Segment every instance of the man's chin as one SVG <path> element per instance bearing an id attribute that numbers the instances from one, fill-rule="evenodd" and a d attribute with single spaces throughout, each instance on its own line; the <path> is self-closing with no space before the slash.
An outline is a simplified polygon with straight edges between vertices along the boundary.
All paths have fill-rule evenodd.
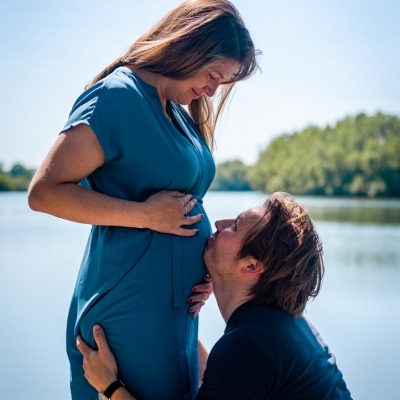
<path id="1" fill-rule="evenodd" d="M 207 269 L 209 269 L 209 267 L 211 259 L 210 253 L 210 249 L 207 245 L 203 253 L 203 259 L 205 266 L 206 264 Z"/>
<path id="2" fill-rule="evenodd" d="M 209 249 L 213 247 L 214 243 L 214 240 L 213 236 L 210 236 L 207 241 L 205 246 L 204 253 L 209 250 Z"/>

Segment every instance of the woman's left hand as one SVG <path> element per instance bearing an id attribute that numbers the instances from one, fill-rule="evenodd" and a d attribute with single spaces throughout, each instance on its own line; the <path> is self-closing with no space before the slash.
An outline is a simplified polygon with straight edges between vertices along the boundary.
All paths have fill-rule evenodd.
<path id="1" fill-rule="evenodd" d="M 197 317 L 202 307 L 204 306 L 205 302 L 210 296 L 213 292 L 213 286 L 211 278 L 209 274 L 204 275 L 204 282 L 201 283 L 194 286 L 192 289 L 193 294 L 187 300 L 190 305 L 189 312 L 193 314 L 193 318 Z"/>

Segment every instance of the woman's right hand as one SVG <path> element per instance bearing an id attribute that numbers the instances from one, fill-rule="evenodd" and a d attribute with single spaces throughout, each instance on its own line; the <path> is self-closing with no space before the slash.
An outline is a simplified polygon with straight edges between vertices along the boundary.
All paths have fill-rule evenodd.
<path id="1" fill-rule="evenodd" d="M 158 232 L 173 234 L 181 236 L 193 236 L 198 233 L 198 229 L 194 228 L 189 229 L 184 227 L 197 223 L 203 218 L 203 214 L 197 214 L 191 216 L 187 215 L 193 208 L 198 201 L 190 194 L 186 194 L 178 191 L 170 191 L 164 190 L 151 195 L 143 204 L 145 211 L 147 220 L 146 227 Z"/>

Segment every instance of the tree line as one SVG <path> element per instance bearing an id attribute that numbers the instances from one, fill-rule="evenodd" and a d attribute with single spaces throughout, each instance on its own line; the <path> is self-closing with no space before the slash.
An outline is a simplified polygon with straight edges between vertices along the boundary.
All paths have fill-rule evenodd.
<path id="1" fill-rule="evenodd" d="M 358 196 L 369 197 L 400 197 L 400 120 L 397 116 L 380 113 L 370 116 L 362 113 L 355 116 L 349 116 L 337 122 L 335 126 L 322 128 L 310 126 L 299 132 L 281 135 L 272 141 L 259 155 L 258 159 L 254 165 L 248 166 L 238 159 L 218 164 L 217 174 L 212 186 L 212 190 L 256 190 L 269 193 L 282 190 L 298 195 Z"/>
<path id="2" fill-rule="evenodd" d="M 240 160 L 231 160 L 217 164 L 217 173 L 210 190 L 238 191 L 255 190 L 269 193 L 281 190 L 300 195 L 356 196 L 371 197 L 400 197 L 400 120 L 397 116 L 380 113 L 370 116 L 363 113 L 354 116 L 349 116 L 339 121 L 333 126 L 320 127 L 310 126 L 301 131 L 278 136 L 262 151 L 254 165 L 246 165 Z M 20 164 L 16 164 L 7 172 L 0 163 L 0 191 L 23 191 L 27 189 L 35 170 L 26 168 Z"/>
<path id="3" fill-rule="evenodd" d="M 0 191 L 26 191 L 33 176 L 35 172 L 35 169 L 29 169 L 25 167 L 22 164 L 18 163 L 11 167 L 7 172 L 2 164 L 0 164 Z"/>

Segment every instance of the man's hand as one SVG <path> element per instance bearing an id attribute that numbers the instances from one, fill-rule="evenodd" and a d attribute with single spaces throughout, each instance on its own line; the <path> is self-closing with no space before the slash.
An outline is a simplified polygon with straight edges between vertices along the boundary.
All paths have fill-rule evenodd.
<path id="1" fill-rule="evenodd" d="M 84 376 L 88 381 L 97 391 L 102 392 L 113 382 L 118 379 L 118 369 L 116 360 L 108 345 L 104 332 L 100 325 L 94 325 L 93 330 L 93 335 L 98 348 L 98 350 L 92 349 L 83 339 L 79 335 L 76 342 L 78 350 L 84 355 L 83 368 L 85 372 Z"/>

